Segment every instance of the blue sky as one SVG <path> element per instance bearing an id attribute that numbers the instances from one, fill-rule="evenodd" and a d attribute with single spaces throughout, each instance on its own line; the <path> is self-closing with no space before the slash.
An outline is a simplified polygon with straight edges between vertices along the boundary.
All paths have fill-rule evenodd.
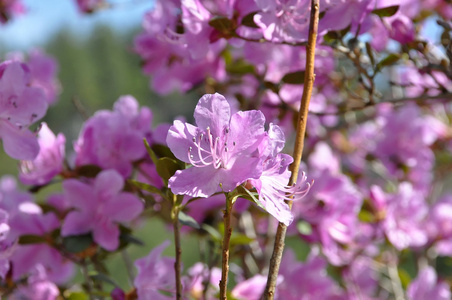
<path id="1" fill-rule="evenodd" d="M 42 46 L 48 38 L 57 32 L 59 28 L 66 26 L 71 28 L 82 35 L 88 34 L 97 23 L 108 24 L 120 31 L 140 25 L 144 12 L 152 8 L 152 0 L 122 0 L 108 1 L 117 4 L 114 8 L 103 10 L 91 15 L 83 15 L 79 13 L 75 4 L 75 0 L 22 0 L 27 9 L 26 13 L 15 18 L 6 24 L 0 26 L 0 50 L 26 50 L 30 48 Z"/>

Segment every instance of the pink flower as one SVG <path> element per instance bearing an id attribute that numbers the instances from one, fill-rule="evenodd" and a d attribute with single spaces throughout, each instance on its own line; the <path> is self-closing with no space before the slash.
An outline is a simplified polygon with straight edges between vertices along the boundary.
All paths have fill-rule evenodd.
<path id="1" fill-rule="evenodd" d="M 199 101 L 196 107 L 194 116 L 198 127 L 176 120 L 168 133 L 167 143 L 171 150 L 178 159 L 194 165 L 190 168 L 177 171 L 169 181 L 169 186 L 175 194 L 185 194 L 195 197 L 208 197 L 221 189 L 226 192 L 234 190 L 238 185 L 251 178 L 258 178 L 262 173 L 262 167 L 260 163 L 260 158 L 256 156 L 259 144 L 265 139 L 264 128 L 264 115 L 258 111 L 248 111 L 235 113 L 231 116 L 229 104 L 221 94 L 206 94 Z"/>
<path id="2" fill-rule="evenodd" d="M 0 64 L 0 138 L 2 139 L 5 152 L 10 156 L 16 159 L 32 160 L 39 154 L 39 145 L 33 133 L 29 131 L 27 127 L 38 120 L 43 117 L 47 109 L 47 104 L 43 93 L 40 89 L 28 86 L 30 77 L 28 69 L 25 65 L 18 62 L 8 61 Z"/>
<path id="3" fill-rule="evenodd" d="M 447 300 L 451 298 L 450 288 L 446 282 L 439 282 L 437 278 L 437 274 L 433 268 L 430 266 L 420 271 L 416 279 L 410 283 L 407 289 L 407 294 L 408 300 L 423 300 L 428 299 L 443 300 Z"/>
<path id="4" fill-rule="evenodd" d="M 100 8 L 105 4 L 105 0 L 76 0 L 76 3 L 81 13 L 91 13 Z"/>
<path id="5" fill-rule="evenodd" d="M 50 280 L 47 275 L 45 267 L 41 265 L 37 265 L 30 276 L 27 281 L 27 285 L 23 286 L 19 286 L 18 290 L 8 299 L 14 300 L 17 299 L 24 299 L 47 300 L 55 300 L 60 294 L 59 290 L 55 283 Z"/>
<path id="6" fill-rule="evenodd" d="M 130 193 L 122 192 L 124 185 L 124 181 L 120 174 L 112 169 L 100 172 L 92 184 L 84 183 L 78 180 L 72 179 L 66 180 L 63 184 L 65 196 L 75 209 L 67 215 L 64 221 L 61 232 L 62 236 L 78 235 L 90 232 L 92 232 L 94 241 L 107 250 L 114 251 L 119 245 L 119 231 L 117 222 L 125 222 L 133 220 L 142 212 L 144 205 L 136 196 Z"/>
<path id="7" fill-rule="evenodd" d="M 63 163 L 65 151 L 65 139 L 64 135 L 60 133 L 56 138 L 54 134 L 48 127 L 46 123 L 43 123 L 38 134 L 38 141 L 40 148 L 38 156 L 33 160 L 25 161 L 21 161 L 20 166 L 21 166 L 19 175 L 20 179 L 24 184 L 35 185 L 43 185 L 49 182 L 52 178 L 63 170 Z"/>
<path id="8" fill-rule="evenodd" d="M 138 269 L 138 273 L 134 281 L 134 285 L 137 290 L 139 300 L 166 300 L 173 299 L 173 297 L 166 296 L 160 292 L 165 292 L 171 294 L 175 292 L 174 259 L 166 257 L 161 257 L 163 250 L 169 245 L 169 241 L 166 241 L 151 251 L 148 256 L 138 259 L 135 263 L 136 268 Z"/>
<path id="9" fill-rule="evenodd" d="M 131 96 L 123 96 L 115 103 L 113 111 L 102 110 L 98 112 L 86 122 L 74 147 L 76 152 L 76 165 L 79 166 L 89 164 L 93 164 L 105 169 L 112 168 L 119 172 L 122 176 L 127 177 L 132 173 L 132 162 L 136 161 L 144 157 L 146 153 L 142 138 L 151 136 L 151 128 L 152 112 L 147 108 L 139 108 L 138 102 Z"/>
<path id="10" fill-rule="evenodd" d="M 14 15 L 22 14 L 25 10 L 23 5 L 20 0 L 0 0 L 0 23 L 5 23 Z"/>
<path id="11" fill-rule="evenodd" d="M 52 57 L 45 54 L 41 51 L 36 49 L 30 52 L 29 58 L 27 63 L 30 69 L 31 79 L 31 85 L 35 87 L 41 88 L 44 92 L 46 96 L 47 103 L 52 104 L 56 102 L 57 96 L 60 91 L 60 85 L 56 77 L 56 74 L 58 70 L 58 64 L 56 60 Z"/>

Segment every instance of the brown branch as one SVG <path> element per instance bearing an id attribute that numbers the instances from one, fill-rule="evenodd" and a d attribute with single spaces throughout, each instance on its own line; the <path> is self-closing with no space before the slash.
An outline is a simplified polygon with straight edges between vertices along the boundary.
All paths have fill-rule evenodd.
<path id="1" fill-rule="evenodd" d="M 310 112 L 308 113 L 320 116 L 337 115 L 344 114 L 348 112 L 352 112 L 359 111 L 363 110 L 369 107 L 373 107 L 383 103 L 390 103 L 396 105 L 400 105 L 406 102 L 412 101 L 420 103 L 429 101 L 434 100 L 439 100 L 452 101 L 452 93 L 443 93 L 435 96 L 431 96 L 426 94 L 421 95 L 417 97 L 408 97 L 394 98 L 383 100 L 377 102 L 371 103 L 367 103 L 363 106 L 351 107 L 346 109 L 333 112 Z"/>
<path id="2" fill-rule="evenodd" d="M 222 249 L 222 275 L 221 280 L 219 284 L 220 288 L 220 300 L 227 300 L 227 286 L 229 266 L 229 247 L 230 239 L 232 234 L 231 221 L 232 199 L 227 194 L 226 204 L 226 208 L 224 211 L 224 233 Z"/>
<path id="3" fill-rule="evenodd" d="M 175 251 L 175 261 L 174 265 L 176 285 L 176 300 L 182 300 L 182 294 L 181 271 L 181 254 L 182 252 L 180 240 L 180 228 L 179 215 L 180 207 L 176 195 L 173 195 L 173 206 L 172 210 L 173 228 L 174 233 Z"/>
<path id="4" fill-rule="evenodd" d="M 250 42 L 261 43 L 270 42 L 268 43 L 279 45 L 301 46 L 306 46 L 308 42 L 290 42 L 282 41 L 278 42 L 266 40 L 265 38 L 256 39 L 250 38 L 245 37 L 241 36 L 234 32 L 233 35 L 233 37 L 246 41 Z"/>
<path id="5" fill-rule="evenodd" d="M 311 9 L 309 33 L 307 49 L 306 68 L 304 82 L 304 87 L 298 117 L 296 138 L 293 157 L 294 161 L 291 166 L 292 174 L 289 183 L 291 185 L 297 182 L 299 169 L 301 161 L 303 148 L 304 148 L 304 140 L 306 128 L 309 104 L 315 79 L 314 68 L 315 48 L 317 36 L 319 17 L 319 0 L 311 0 Z M 264 293 L 264 299 L 273 299 L 275 294 L 276 284 L 280 265 L 284 248 L 284 242 L 287 230 L 287 226 L 282 223 L 279 223 L 275 239 L 274 248 L 270 263 L 267 284 Z M 288 204 L 291 209 L 292 203 L 290 200 Z"/>

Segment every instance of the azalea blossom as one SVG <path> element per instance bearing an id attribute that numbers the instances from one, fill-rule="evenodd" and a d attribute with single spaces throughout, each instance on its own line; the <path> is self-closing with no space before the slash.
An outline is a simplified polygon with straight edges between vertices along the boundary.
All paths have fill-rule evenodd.
<path id="1" fill-rule="evenodd" d="M 98 174 L 92 185 L 74 179 L 66 180 L 63 184 L 65 196 L 75 209 L 67 215 L 63 224 L 61 232 L 62 236 L 77 235 L 92 232 L 94 241 L 107 250 L 112 251 L 118 248 L 119 244 L 119 230 L 117 222 L 125 222 L 133 220 L 142 212 L 144 205 L 136 196 L 130 193 L 122 192 L 124 185 L 124 181 L 120 174 L 113 170 L 105 170 Z"/>
<path id="2" fill-rule="evenodd" d="M 45 115 L 47 108 L 46 100 L 43 92 L 40 88 L 29 87 L 30 75 L 27 66 L 21 63 L 13 61 L 7 61 L 0 64 L 0 134 L 5 152 L 13 158 L 29 160 L 35 158 L 39 151 L 39 146 L 35 136 L 27 127 Z"/>
<path id="3" fill-rule="evenodd" d="M 194 197 L 208 197 L 220 190 L 227 192 L 234 190 L 240 184 L 251 178 L 259 178 L 262 173 L 261 159 L 258 155 L 258 147 L 265 137 L 264 125 L 265 119 L 261 111 L 253 111 L 237 112 L 231 116 L 230 107 L 224 96 L 217 94 L 206 94 L 199 101 L 195 109 L 194 116 L 198 127 L 176 120 L 168 132 L 167 143 L 174 155 L 179 159 L 193 166 L 184 170 L 178 170 L 170 179 L 168 185 L 175 194 L 185 194 Z"/>

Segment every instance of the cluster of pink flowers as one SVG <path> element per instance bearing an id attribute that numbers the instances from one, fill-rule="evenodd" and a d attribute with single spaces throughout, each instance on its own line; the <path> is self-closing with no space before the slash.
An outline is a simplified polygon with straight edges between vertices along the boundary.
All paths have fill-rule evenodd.
<path id="1" fill-rule="evenodd" d="M 135 38 L 133 48 L 143 61 L 143 72 L 151 77 L 151 87 L 159 93 L 204 89 L 194 111 L 194 125 L 182 118 L 152 129 L 153 114 L 148 107 L 141 107 L 132 95 L 121 96 L 110 110 L 100 110 L 87 119 L 69 150 L 63 133 L 55 134 L 45 122 L 38 123 L 59 97 L 58 62 L 37 49 L 26 58 L 16 53 L 0 64 L 0 141 L 6 154 L 19 161 L 18 180 L 29 189 L 23 192 L 13 177 L 0 177 L 0 293 L 11 299 L 53 299 L 82 288 L 87 295 L 111 293 L 112 299 L 173 299 L 180 284 L 184 299 L 217 299 L 222 276 L 215 257 L 225 230 L 220 221 L 225 202 L 233 199 L 232 222 L 235 230 L 230 240 L 230 252 L 238 265 L 231 264 L 231 298 L 243 300 L 259 300 L 267 282 L 269 251 L 277 221 L 285 225 L 290 243 L 303 251 L 285 251 L 277 283 L 275 299 L 450 299 L 449 275 L 441 268 L 441 261 L 452 258 L 452 196 L 447 187 L 452 142 L 451 115 L 452 74 L 450 49 L 452 5 L 446 0 L 351 0 L 320 1 L 320 17 L 315 66 L 315 79 L 302 164 L 298 183 L 290 185 L 292 159 L 286 146 L 294 144 L 294 127 L 304 82 L 311 0 L 268 1 L 156 0 L 154 8 L 143 17 L 143 31 Z M 170 242 L 165 242 L 134 262 L 138 274 L 130 280 L 130 290 L 124 290 L 107 276 L 104 265 L 110 254 L 122 251 L 137 241 L 132 231 L 148 219 L 158 217 L 175 226 L 182 222 L 182 234 L 195 234 L 199 240 L 207 240 L 209 255 L 183 269 L 181 277 L 174 274 L 179 262 L 162 254 Z M 20 1 L 0 1 L 0 22 L 5 23 L 12 15 L 24 11 Z M 75 1 L 82 13 L 92 13 L 109 4 L 107 0 Z M 426 36 L 423 27 L 435 17 L 443 32 L 441 41 Z M 84 286 L 70 286 L 77 269 L 83 270 Z M 102 280 L 115 287 L 109 290 L 95 280 Z M 41 193 L 48 185 L 55 189 Z M 402 103 L 407 99 L 418 103 Z"/>

